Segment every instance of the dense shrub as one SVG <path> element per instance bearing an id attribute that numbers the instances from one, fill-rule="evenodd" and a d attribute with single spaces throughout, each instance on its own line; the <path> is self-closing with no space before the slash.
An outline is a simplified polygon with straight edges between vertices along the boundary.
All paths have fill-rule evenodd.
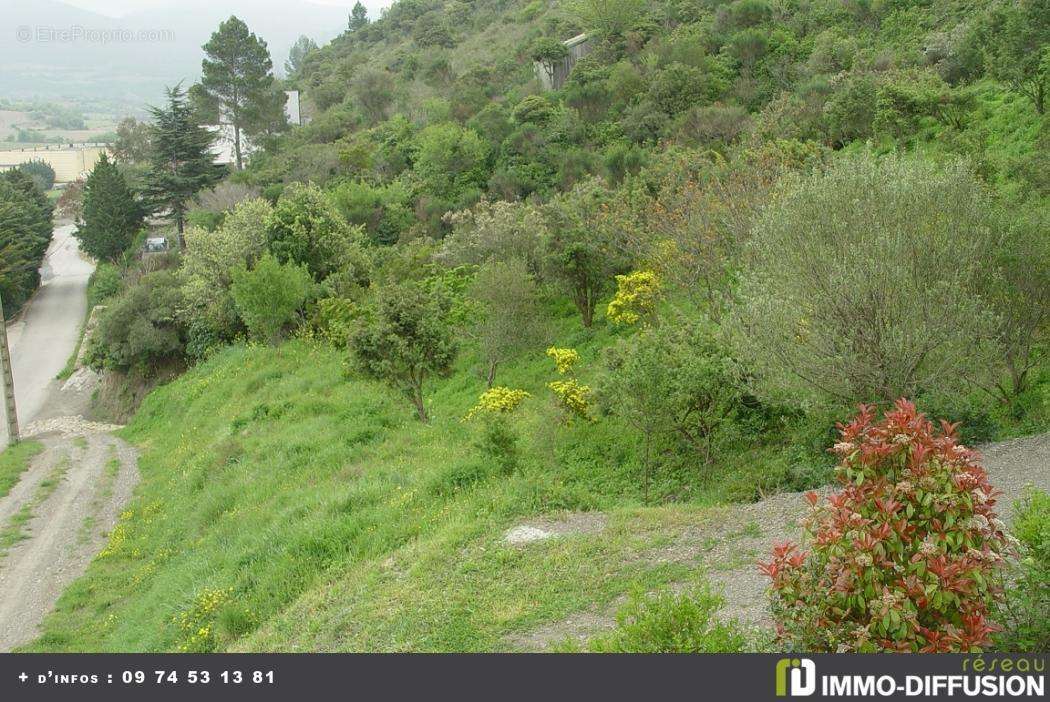
<path id="1" fill-rule="evenodd" d="M 252 269 L 242 268 L 233 270 L 230 291 L 238 312 L 243 320 L 251 338 L 275 345 L 281 340 L 283 331 L 299 312 L 312 288 L 312 279 L 304 266 L 289 263 L 281 264 L 271 254 L 265 254 L 257 261 Z"/>
<path id="2" fill-rule="evenodd" d="M 995 626 L 988 617 L 1003 593 L 999 581 L 1008 546 L 1002 522 L 996 517 L 994 491 L 976 453 L 956 442 L 953 425 L 943 424 L 940 432 L 910 403 L 902 399 L 877 422 L 873 408 L 862 406 L 858 417 L 842 427 L 834 451 L 841 461 L 835 474 L 843 489 L 823 500 L 815 493 L 806 494 L 813 511 L 803 522 L 810 539 L 808 552 L 788 543 L 776 546 L 772 560 L 761 567 L 772 580 L 772 607 L 780 639 L 795 650 L 822 652 L 920 651 L 925 652 L 975 652 L 989 645 Z"/>
<path id="3" fill-rule="evenodd" d="M 922 390 L 965 391 L 969 379 L 979 378 L 995 366 L 994 317 L 978 293 L 985 276 L 995 274 L 988 266 L 997 239 L 992 204 L 985 189 L 965 163 L 953 162 L 942 168 L 912 159 L 861 154 L 840 160 L 827 174 L 789 179 L 752 232 L 749 266 L 742 276 L 735 326 L 740 354 L 754 364 L 759 374 L 756 389 L 765 394 L 802 393 L 823 401 L 866 401 L 918 395 Z"/>
<path id="4" fill-rule="evenodd" d="M 438 261 L 451 267 L 463 265 L 479 265 L 491 261 L 501 261 L 520 260 L 525 262 L 530 272 L 535 275 L 541 271 L 542 248 L 542 238 L 546 230 L 546 223 L 540 211 L 532 205 L 499 201 L 482 200 L 471 209 L 448 214 L 445 218 L 453 231 L 444 241 L 436 257 Z"/>
<path id="5" fill-rule="evenodd" d="M 606 372 L 600 387 L 601 403 L 612 414 L 622 417 L 629 426 L 640 434 L 643 447 L 644 492 L 647 499 L 653 470 L 670 456 L 687 457 L 690 464 L 706 466 L 712 463 L 724 424 L 730 421 L 740 401 L 741 387 L 740 373 L 706 326 L 683 321 L 647 329 L 609 349 L 606 359 Z"/>
<path id="6" fill-rule="evenodd" d="M 148 374 L 169 362 L 180 359 L 184 354 L 184 332 L 177 320 L 177 311 L 181 302 L 181 292 L 178 279 L 170 270 L 145 275 L 111 302 L 101 317 L 96 332 L 92 335 L 87 358 L 90 365 L 96 369 L 111 368 L 123 371 L 134 370 Z"/>
<path id="7" fill-rule="evenodd" d="M 292 262 L 305 265 L 315 280 L 320 281 L 337 272 L 348 272 L 355 280 L 367 282 L 368 264 L 360 246 L 361 232 L 347 223 L 321 189 L 312 185 L 293 184 L 284 190 L 268 220 L 267 229 L 269 250 L 281 262 Z"/>
<path id="8" fill-rule="evenodd" d="M 185 234 L 185 249 L 179 274 L 183 287 L 183 297 L 179 312 L 180 318 L 187 327 L 190 339 L 189 348 L 190 354 L 199 357 L 215 346 L 232 341 L 244 329 L 230 293 L 233 269 L 253 266 L 255 262 L 267 249 L 267 224 L 273 208 L 263 199 L 249 199 L 235 206 L 218 229 L 214 231 L 190 227 Z"/>
<path id="9" fill-rule="evenodd" d="M 110 263 L 101 263 L 95 268 L 88 282 L 87 294 L 89 310 L 97 305 L 105 303 L 117 295 L 122 291 L 124 283 L 120 268 Z"/>

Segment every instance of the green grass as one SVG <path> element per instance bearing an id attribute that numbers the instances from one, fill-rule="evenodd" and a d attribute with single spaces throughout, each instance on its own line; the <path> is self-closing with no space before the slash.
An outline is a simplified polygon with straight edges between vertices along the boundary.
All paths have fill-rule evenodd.
<path id="1" fill-rule="evenodd" d="M 31 441 L 22 441 L 0 452 L 0 498 L 5 497 L 17 483 L 21 475 L 29 466 L 31 460 L 44 449 L 42 443 Z"/>
<path id="2" fill-rule="evenodd" d="M 37 486 L 32 499 L 21 507 L 0 529 L 0 560 L 6 555 L 11 547 L 28 537 L 26 527 L 34 515 L 33 510 L 47 499 L 58 486 L 70 466 L 70 460 L 65 456 Z"/>
<path id="3" fill-rule="evenodd" d="M 788 421 L 781 430 L 730 446 L 717 466 L 702 470 L 688 464 L 660 472 L 653 491 L 665 505 L 644 506 L 637 438 L 613 417 L 565 428 L 558 423 L 545 384 L 554 373 L 541 348 L 501 370 L 498 382 L 534 393 L 516 422 L 521 437 L 521 468 L 506 476 L 474 447 L 478 428 L 461 420 L 484 387 L 471 354 L 465 352 L 449 378 L 432 381 L 426 393 L 433 424 L 418 424 L 408 403 L 382 384 L 347 375 L 345 353 L 296 340 L 277 348 L 235 345 L 151 393 L 122 435 L 141 448 L 141 484 L 102 553 L 64 594 L 28 651 L 171 651 L 254 650 L 481 651 L 514 649 L 515 636 L 581 611 L 609 613 L 627 592 L 696 580 L 696 565 L 643 557 L 711 517 L 709 506 L 820 480 L 827 472 L 816 459 L 831 435 L 827 417 Z M 528 518 L 564 510 L 604 510 L 610 523 L 603 533 L 570 537 L 518 548 L 502 543 L 503 532 Z M 553 342 L 581 351 L 581 382 L 594 382 L 602 349 L 611 344 L 613 332 L 602 325 L 585 331 L 567 309 L 559 309 Z M 746 524 L 739 536 L 754 536 L 762 525 Z"/>
<path id="4" fill-rule="evenodd" d="M 522 466 L 514 475 L 503 475 L 474 448 L 478 428 L 460 420 L 485 387 L 469 354 L 463 355 L 450 379 L 432 381 L 428 395 L 433 424 L 419 425 L 407 403 L 380 383 L 345 376 L 345 355 L 330 348 L 293 341 L 279 348 L 233 346 L 151 394 L 122 435 L 141 447 L 141 483 L 132 502 L 87 574 L 66 591 L 31 650 L 222 650 L 233 648 L 391 650 L 484 650 L 505 647 L 504 636 L 589 606 L 603 607 L 639 583 L 653 586 L 685 577 L 685 567 L 644 563 L 630 555 L 671 537 L 660 530 L 687 514 L 700 518 L 706 506 L 726 499 L 726 483 L 719 471 L 700 477 L 695 468 L 666 471 L 653 493 L 689 503 L 660 509 L 642 507 L 637 440 L 611 416 L 589 426 L 562 427 L 556 420 L 545 384 L 555 373 L 542 348 L 504 369 L 497 382 L 534 393 L 520 419 Z M 503 532 L 526 517 L 561 510 L 608 510 L 612 523 L 606 535 L 565 539 L 522 551 L 499 545 Z M 612 331 L 582 329 L 568 310 L 562 309 L 553 340 L 579 349 L 587 382 Z M 356 625 L 346 632 L 341 619 L 349 611 Z M 203 642 L 193 634 L 206 626 L 209 633 Z M 202 626 L 184 630 L 183 617 Z"/>

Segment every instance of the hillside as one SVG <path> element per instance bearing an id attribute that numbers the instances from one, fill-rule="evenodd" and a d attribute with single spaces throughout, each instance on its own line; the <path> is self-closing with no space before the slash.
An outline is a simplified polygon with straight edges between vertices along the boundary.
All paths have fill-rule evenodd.
<path id="1" fill-rule="evenodd" d="M 27 651 L 498 651 L 555 647 L 634 651 L 914 651 L 1037 650 L 1047 637 L 1045 610 L 1046 431 L 1050 428 L 1050 192 L 1045 169 L 1050 126 L 1044 99 L 1050 31 L 1045 0 L 994 3 L 951 0 L 864 2 L 400 0 L 373 23 L 358 12 L 345 33 L 304 55 L 285 85 L 302 89 L 313 121 L 293 130 L 246 122 L 262 147 L 238 173 L 214 169 L 194 116 L 216 85 L 172 93 L 138 158 L 97 168 L 85 199 L 84 244 L 101 253 L 89 297 L 106 305 L 84 356 L 109 388 L 154 388 L 119 435 L 140 449 L 141 484 L 106 547 L 60 601 Z M 134 257 L 147 230 L 128 194 L 141 188 L 168 196 L 161 233 L 182 250 Z M 565 60 L 563 40 L 584 32 L 592 43 L 558 90 L 542 91 L 532 62 Z M 157 143 L 185 149 L 199 186 L 192 200 L 166 181 L 169 162 Z M 749 625 L 720 627 L 704 583 L 735 588 L 725 611 Z M 811 502 L 806 551 L 772 543 L 794 536 L 800 498 Z M 223 37 L 248 55 L 262 50 L 245 25 L 228 23 Z M 970 446 L 1032 435 L 1032 439 L 995 448 L 987 475 Z M 612 639 L 588 640 L 627 602 Z M 1017 499 L 1018 560 L 1004 521 Z M 112 213 L 128 224 L 120 241 L 105 224 Z M 262 95 L 274 82 L 262 74 L 251 81 Z"/>

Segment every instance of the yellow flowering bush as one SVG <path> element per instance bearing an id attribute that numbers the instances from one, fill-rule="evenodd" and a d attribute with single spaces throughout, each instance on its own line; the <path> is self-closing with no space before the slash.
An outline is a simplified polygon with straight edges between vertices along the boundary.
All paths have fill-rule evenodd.
<path id="1" fill-rule="evenodd" d="M 477 403 L 464 418 L 465 422 L 479 417 L 484 420 L 484 431 L 476 446 L 502 467 L 503 473 L 511 473 L 517 466 L 518 451 L 517 446 L 517 435 L 507 420 L 531 394 L 523 390 L 504 387 L 494 387 L 482 393 Z"/>
<path id="2" fill-rule="evenodd" d="M 523 390 L 504 387 L 493 387 L 482 394 L 479 398 L 477 403 L 467 414 L 464 419 L 468 421 L 482 415 L 504 415 L 513 413 L 521 404 L 525 400 L 531 397 L 531 394 Z"/>
<path id="3" fill-rule="evenodd" d="M 557 372 L 563 375 L 570 373 L 580 359 L 578 352 L 574 349 L 552 347 L 547 350 L 546 354 L 554 361 Z"/>
<path id="4" fill-rule="evenodd" d="M 574 377 L 563 380 L 548 382 L 548 387 L 555 395 L 560 406 L 567 412 L 570 417 L 575 416 L 587 421 L 591 421 L 590 408 L 590 396 L 592 391 L 590 387 L 579 383 Z"/>
<path id="5" fill-rule="evenodd" d="M 218 645 L 214 629 L 214 620 L 217 611 L 231 601 L 233 588 L 219 589 L 205 588 L 197 594 L 189 608 L 172 617 L 172 621 L 180 630 L 180 641 L 178 647 L 179 652 L 208 653 L 215 651 Z"/>
<path id="6" fill-rule="evenodd" d="M 654 314 L 661 291 L 661 281 L 654 271 L 637 271 L 629 274 L 616 276 L 618 291 L 607 307 L 607 317 L 616 324 L 633 325 L 642 320 L 650 320 Z"/>

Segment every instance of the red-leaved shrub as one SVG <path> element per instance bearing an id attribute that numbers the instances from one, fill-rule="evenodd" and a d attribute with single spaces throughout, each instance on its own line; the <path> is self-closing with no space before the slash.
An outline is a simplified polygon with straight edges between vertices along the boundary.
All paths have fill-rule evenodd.
<path id="1" fill-rule="evenodd" d="M 989 621 L 989 611 L 1001 595 L 1001 566 L 1009 544 L 994 510 L 996 496 L 976 453 L 956 442 L 955 426 L 942 421 L 939 432 L 909 401 L 901 400 L 877 422 L 872 407 L 862 406 L 855 420 L 839 427 L 841 438 L 832 450 L 841 459 L 835 473 L 843 489 L 822 500 L 815 492 L 805 495 L 813 510 L 802 522 L 809 537 L 809 552 L 789 543 L 776 546 L 771 561 L 760 566 L 772 581 L 772 608 L 780 641 L 793 649 L 817 652 L 870 652 L 877 651 L 972 652 L 986 646 L 996 626 Z"/>

